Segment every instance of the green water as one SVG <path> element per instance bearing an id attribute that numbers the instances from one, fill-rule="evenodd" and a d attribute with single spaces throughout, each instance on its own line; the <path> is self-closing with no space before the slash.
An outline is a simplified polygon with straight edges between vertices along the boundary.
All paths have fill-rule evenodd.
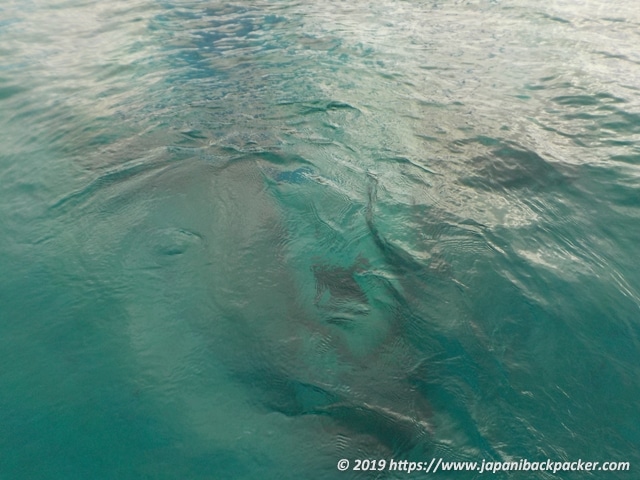
<path id="1" fill-rule="evenodd" d="M 3 0 L 0 9 L 0 479 L 251 479 L 426 478 L 425 473 L 337 471 L 338 459 L 502 461 L 629 461 L 631 472 L 433 473 L 434 478 L 634 479 L 640 464 L 640 173 L 640 15 L 634 1 L 491 1 L 271 2 Z"/>

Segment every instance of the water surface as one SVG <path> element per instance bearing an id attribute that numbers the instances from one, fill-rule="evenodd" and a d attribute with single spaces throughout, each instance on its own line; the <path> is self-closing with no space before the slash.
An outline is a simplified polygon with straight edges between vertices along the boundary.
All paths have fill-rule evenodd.
<path id="1" fill-rule="evenodd" d="M 336 472 L 339 458 L 568 461 L 626 461 L 638 469 L 640 374 L 640 275 L 637 268 L 640 208 L 640 17 L 634 2 L 506 1 L 251 2 L 34 0 L 30 2 L 6 0 L 0 8 L 0 444 L 0 476 L 8 478 L 198 479 L 405 478 L 407 474 Z M 565 473 L 540 473 L 536 479 L 578 478 Z M 457 472 L 441 478 L 480 478 L 479 474 Z M 631 472 L 607 473 L 606 478 L 630 478 Z M 579 478 L 604 478 L 600 471 Z"/>

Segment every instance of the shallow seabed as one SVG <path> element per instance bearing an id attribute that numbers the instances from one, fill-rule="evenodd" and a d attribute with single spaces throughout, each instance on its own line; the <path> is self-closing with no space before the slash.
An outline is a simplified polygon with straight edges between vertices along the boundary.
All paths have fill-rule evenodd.
<path id="1" fill-rule="evenodd" d="M 635 1 L 321 1 L 160 1 L 4 0 L 0 6 L 0 460 L 0 477 L 10 479 L 246 479 L 421 478 L 424 473 L 336 471 L 338 459 L 500 461 L 627 461 L 632 472 L 538 473 L 535 479 L 631 478 L 640 466 L 640 69 L 640 12 Z M 437 478 L 532 478 L 530 473 L 439 472 Z"/>

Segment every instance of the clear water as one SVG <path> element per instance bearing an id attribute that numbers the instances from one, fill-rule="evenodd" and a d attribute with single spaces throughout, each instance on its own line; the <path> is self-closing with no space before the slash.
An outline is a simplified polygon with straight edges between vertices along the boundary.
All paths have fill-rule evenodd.
<path id="1" fill-rule="evenodd" d="M 271 2 L 3 0 L 0 13 L 0 479 L 256 479 L 407 478 L 408 474 L 336 472 L 337 459 L 555 460 L 630 461 L 632 473 L 538 474 L 536 478 L 632 478 L 640 465 L 640 87 L 640 11 L 634 1 L 381 1 Z M 488 475 L 456 472 L 438 478 L 480 478 Z"/>

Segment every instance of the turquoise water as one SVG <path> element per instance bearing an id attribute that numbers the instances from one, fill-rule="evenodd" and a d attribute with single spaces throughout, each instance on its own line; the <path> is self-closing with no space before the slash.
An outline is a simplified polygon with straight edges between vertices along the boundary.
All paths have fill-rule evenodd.
<path id="1" fill-rule="evenodd" d="M 338 459 L 513 461 L 627 461 L 632 472 L 516 473 L 509 478 L 634 478 L 640 465 L 640 59 L 640 13 L 634 1 L 489 1 L 271 2 L 3 0 L 0 12 L 0 479 L 250 479 L 425 478 L 424 473 L 336 471 Z M 440 472 L 434 478 L 506 478 L 506 474 Z"/>

